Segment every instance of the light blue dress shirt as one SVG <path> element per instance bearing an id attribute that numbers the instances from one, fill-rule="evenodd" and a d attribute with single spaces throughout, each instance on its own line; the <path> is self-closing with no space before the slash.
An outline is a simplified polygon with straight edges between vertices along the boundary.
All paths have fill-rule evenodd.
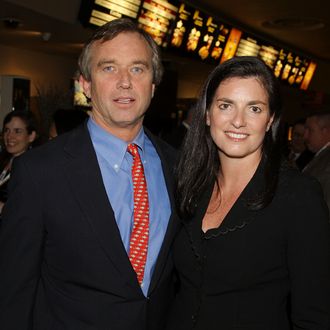
<path id="1" fill-rule="evenodd" d="M 107 195 L 113 209 L 124 247 L 129 255 L 129 246 L 130 236 L 133 226 L 133 186 L 131 174 L 131 170 L 133 159 L 131 155 L 127 152 L 127 147 L 128 143 L 110 134 L 98 125 L 90 118 L 87 125 L 97 157 Z M 147 184 L 149 203 L 149 240 L 147 257 L 144 278 L 141 288 L 146 297 L 151 279 L 162 243 L 166 232 L 171 211 L 171 207 L 163 173 L 160 159 L 153 145 L 142 128 L 132 143 L 138 144 L 141 159 L 143 163 Z"/>

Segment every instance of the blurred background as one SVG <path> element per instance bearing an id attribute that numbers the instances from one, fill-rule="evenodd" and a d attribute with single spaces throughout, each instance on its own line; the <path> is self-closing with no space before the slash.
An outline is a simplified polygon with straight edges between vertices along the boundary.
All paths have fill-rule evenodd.
<path id="1" fill-rule="evenodd" d="M 97 26 L 108 20 L 122 16 L 129 16 L 137 20 L 155 39 L 162 49 L 165 72 L 164 79 L 156 94 L 146 120 L 147 125 L 156 133 L 179 124 L 197 97 L 202 83 L 216 64 L 232 56 L 247 55 L 259 56 L 269 64 L 281 81 L 285 103 L 284 119 L 288 127 L 298 119 L 314 111 L 330 111 L 330 3 L 324 0 L 315 3 L 298 1 L 236 0 L 227 1 L 209 0 L 199 1 L 129 0 L 6 0 L 0 0 L 0 121 L 8 111 L 18 107 L 35 112 L 46 132 L 52 114 L 59 108 L 88 107 L 75 79 L 77 59 L 83 44 Z"/>

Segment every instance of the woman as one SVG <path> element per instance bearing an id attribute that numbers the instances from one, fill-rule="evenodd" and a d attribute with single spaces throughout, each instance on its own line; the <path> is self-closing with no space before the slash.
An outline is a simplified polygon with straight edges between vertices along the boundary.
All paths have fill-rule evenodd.
<path id="1" fill-rule="evenodd" d="M 175 241 L 173 249 L 174 260 L 180 282 L 178 291 L 169 319 L 168 330 L 198 329 L 205 330 L 220 330 L 239 329 L 252 330 L 329 329 L 329 261 L 329 221 L 326 206 L 318 183 L 293 169 L 286 169 L 281 163 L 280 133 L 279 129 L 281 106 L 278 84 L 272 73 L 262 61 L 254 57 L 238 57 L 227 61 L 215 68 L 208 78 L 196 107 L 192 124 L 185 141 L 177 171 L 177 194 L 178 208 L 183 220 L 183 226 Z"/>
<path id="2" fill-rule="evenodd" d="M 33 116 L 30 112 L 20 111 L 12 111 L 5 116 L 3 123 L 3 128 L 2 133 L 4 148 L 0 155 L 0 172 L 1 170 L 0 179 L 0 214 L 7 199 L 7 184 L 10 178 L 10 173 L 13 159 L 26 151 L 35 140 L 37 136 L 36 129 L 36 124 Z"/>

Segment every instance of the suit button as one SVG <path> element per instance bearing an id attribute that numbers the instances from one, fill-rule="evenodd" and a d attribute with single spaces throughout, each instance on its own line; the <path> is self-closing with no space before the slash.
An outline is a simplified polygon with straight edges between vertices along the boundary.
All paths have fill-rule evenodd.
<path id="1" fill-rule="evenodd" d="M 191 317 L 193 322 L 195 323 L 197 319 L 195 315 L 191 315 L 193 316 Z"/>

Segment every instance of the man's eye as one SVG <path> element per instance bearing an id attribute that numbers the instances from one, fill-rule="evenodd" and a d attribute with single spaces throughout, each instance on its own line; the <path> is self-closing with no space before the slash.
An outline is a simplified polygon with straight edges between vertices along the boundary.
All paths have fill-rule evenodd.
<path id="1" fill-rule="evenodd" d="M 143 72 L 143 68 L 139 67 L 134 67 L 130 70 L 134 73 L 142 73 Z"/>
<path id="2" fill-rule="evenodd" d="M 103 71 L 108 72 L 112 72 L 116 69 L 112 66 L 107 66 L 103 68 Z"/>

